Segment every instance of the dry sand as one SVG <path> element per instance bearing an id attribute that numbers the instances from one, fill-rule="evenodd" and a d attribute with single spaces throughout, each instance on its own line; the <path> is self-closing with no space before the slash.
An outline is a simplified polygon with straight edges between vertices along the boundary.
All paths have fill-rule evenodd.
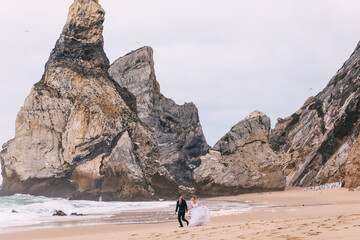
<path id="1" fill-rule="evenodd" d="M 214 239 L 218 240 L 225 239 L 286 239 L 290 240 L 311 239 L 352 239 L 356 240 L 360 239 L 360 191 L 350 191 L 346 189 L 334 189 L 309 192 L 298 190 L 289 190 L 282 192 L 247 194 L 234 197 L 225 197 L 219 199 L 233 199 L 250 200 L 270 203 L 271 207 L 260 209 L 255 209 L 249 212 L 237 215 L 225 216 L 213 218 L 209 225 L 201 227 L 191 227 L 178 228 L 177 222 L 156 224 L 122 225 L 102 225 L 92 226 L 48 229 L 0 235 L 0 240 L 32 240 L 36 239 L 59 240 L 91 240 L 160 239 L 170 240 L 175 239 L 204 239 L 209 240 Z"/>

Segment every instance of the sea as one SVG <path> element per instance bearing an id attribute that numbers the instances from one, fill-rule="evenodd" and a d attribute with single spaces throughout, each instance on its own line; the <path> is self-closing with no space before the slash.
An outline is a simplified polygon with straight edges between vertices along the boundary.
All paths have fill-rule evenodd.
<path id="1" fill-rule="evenodd" d="M 172 201 L 128 202 L 113 201 L 115 202 L 96 201 L 72 200 L 61 198 L 49 198 L 41 196 L 36 196 L 20 194 L 10 196 L 0 197 L 0 233 L 4 233 L 33 230 L 46 228 L 65 227 L 107 224 L 130 224 L 170 222 L 176 222 L 178 217 L 174 215 L 176 200 Z M 209 208 L 211 216 L 218 216 L 236 214 L 247 212 L 254 208 L 265 207 L 265 203 L 257 203 L 249 201 L 242 201 L 234 199 L 225 200 L 209 199 L 204 199 L 200 202 Z M 53 216 L 56 210 L 60 210 L 67 214 L 67 216 Z M 72 212 L 81 216 L 71 216 Z"/>

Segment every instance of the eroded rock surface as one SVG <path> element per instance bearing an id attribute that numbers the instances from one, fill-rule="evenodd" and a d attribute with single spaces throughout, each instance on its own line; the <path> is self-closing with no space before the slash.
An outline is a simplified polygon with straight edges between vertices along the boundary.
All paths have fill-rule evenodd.
<path id="1" fill-rule="evenodd" d="M 270 118 L 261 112 L 255 111 L 246 118 L 234 126 L 214 147 L 215 151 L 210 151 L 210 153 L 201 158 L 201 165 L 195 171 L 194 177 L 196 184 L 196 191 L 201 195 L 205 196 L 228 195 L 258 191 L 281 190 L 285 189 L 285 178 L 277 157 L 270 147 L 269 143 L 270 127 Z"/>
<path id="2" fill-rule="evenodd" d="M 46 65 L 43 77 L 32 89 L 17 117 L 15 138 L 3 146 L 1 156 L 3 181 L 2 194 L 25 193 L 54 196 L 97 199 L 100 195 L 105 199 L 150 199 L 164 192 L 170 195 L 177 193 L 177 184 L 164 168 L 160 166 L 158 146 L 155 133 L 136 116 L 136 100 L 134 96 L 110 77 L 108 73 L 109 62 L 104 52 L 102 31 L 105 12 L 95 0 L 75 0 L 70 8 L 68 18 L 62 33 Z"/>
<path id="3" fill-rule="evenodd" d="M 348 161 L 345 168 L 345 187 L 350 188 L 356 188 L 360 186 L 360 137 L 358 137 L 354 144 L 353 144 L 351 149 L 349 155 Z"/>
<path id="4" fill-rule="evenodd" d="M 120 86 L 127 88 L 136 98 L 138 112 L 139 118 L 154 130 L 159 147 L 160 159 L 160 164 L 165 167 L 178 183 L 183 186 L 192 188 L 193 184 L 192 170 L 196 167 L 200 165 L 200 157 L 208 153 L 209 147 L 206 142 L 199 119 L 198 111 L 196 107 L 193 103 L 186 103 L 183 105 L 178 105 L 172 100 L 163 96 L 160 91 L 160 86 L 156 79 L 154 68 L 153 51 L 150 47 L 143 47 L 124 56 L 115 61 L 111 66 L 109 70 L 110 75 L 118 82 Z"/>
<path id="5" fill-rule="evenodd" d="M 4 144 L 0 157 L 2 168 L 3 184 L 0 194 L 27 193 L 37 195 L 68 197 L 77 199 L 138 200 L 174 197 L 178 191 L 193 192 L 194 185 L 198 194 L 207 196 L 226 195 L 257 191 L 282 190 L 287 186 L 311 186 L 344 181 L 346 187 L 355 188 L 360 185 L 360 80 L 360 42 L 349 59 L 331 80 L 324 90 L 314 97 L 309 98 L 299 110 L 289 117 L 279 120 L 274 130 L 270 129 L 270 119 L 264 114 L 256 111 L 234 126 L 214 147 L 210 152 L 202 131 L 196 106 L 192 102 L 179 105 L 162 95 L 155 74 L 152 48 L 144 47 L 116 60 L 111 66 L 104 52 L 102 32 L 105 12 L 96 0 L 75 0 L 70 8 L 67 22 L 46 65 L 43 77 L 32 89 L 17 117 L 15 138 Z"/>
<path id="6" fill-rule="evenodd" d="M 353 183 L 360 181 L 351 177 L 358 178 L 358 174 L 353 174 L 349 164 L 356 168 L 356 158 L 358 145 L 354 143 L 359 136 L 360 124 L 359 118 L 360 114 L 360 44 L 359 43 L 350 58 L 345 62 L 343 66 L 331 80 L 324 90 L 315 97 L 309 98 L 301 108 L 291 116 L 287 118 L 279 120 L 273 132 L 270 140 L 272 148 L 278 155 L 284 167 L 287 178 L 287 184 L 290 186 L 311 186 L 334 182 L 340 182 L 348 175 L 346 182 L 353 182 L 349 185 L 355 187 Z"/>

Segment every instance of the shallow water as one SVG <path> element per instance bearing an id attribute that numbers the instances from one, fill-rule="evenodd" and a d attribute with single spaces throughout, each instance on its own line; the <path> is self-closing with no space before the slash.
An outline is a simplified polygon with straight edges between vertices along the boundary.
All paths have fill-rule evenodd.
<path id="1" fill-rule="evenodd" d="M 27 195 L 18 194 L 8 197 L 0 197 L 0 233 L 29 230 L 34 229 L 71 226 L 80 226 L 98 224 L 119 224 L 142 223 L 151 223 L 176 221 L 176 217 L 174 214 L 176 201 L 134 202 L 108 202 L 75 200 L 71 200 L 60 198 L 50 198 Z M 204 199 L 199 201 L 208 207 L 212 216 L 217 216 L 235 214 L 249 211 L 253 208 L 266 206 L 263 204 L 249 201 L 229 200 Z M 84 214 L 86 216 L 63 216 L 65 217 L 52 216 L 55 210 L 61 210 L 69 215 L 72 213 Z"/>

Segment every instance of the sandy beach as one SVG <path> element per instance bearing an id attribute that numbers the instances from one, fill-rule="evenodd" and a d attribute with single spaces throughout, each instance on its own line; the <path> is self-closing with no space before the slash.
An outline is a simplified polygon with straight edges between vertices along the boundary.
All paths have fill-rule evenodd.
<path id="1" fill-rule="evenodd" d="M 281 192 L 277 192 L 246 194 L 233 197 L 224 197 L 216 199 L 227 199 L 250 200 L 258 202 L 267 202 L 271 207 L 257 208 L 242 214 L 217 217 L 212 218 L 211 223 L 206 226 L 190 228 L 190 227 L 179 228 L 174 214 L 174 222 L 154 224 L 112 225 L 103 225 L 46 229 L 0 235 L 0 240 L 20 240 L 24 239 L 31 240 L 39 239 L 60 240 L 90 240 L 107 239 L 111 240 L 136 239 L 249 239 L 285 239 L 289 240 L 306 239 L 360 239 L 360 191 L 350 191 L 346 189 L 338 189 L 315 191 L 304 191 L 298 189 Z"/>

